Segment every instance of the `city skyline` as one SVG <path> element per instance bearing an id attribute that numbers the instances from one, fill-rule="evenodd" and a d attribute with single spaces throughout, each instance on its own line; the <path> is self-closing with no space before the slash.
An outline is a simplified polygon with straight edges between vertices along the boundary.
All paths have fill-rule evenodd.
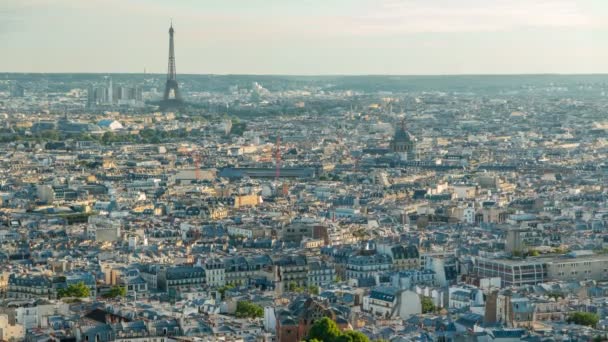
<path id="1" fill-rule="evenodd" d="M 233 0 L 218 2 L 182 1 L 176 4 L 161 0 L 97 1 L 78 2 L 71 0 L 45 1 L 41 0 L 9 1 L 0 10 L 0 41 L 6 47 L 2 72 L 82 72 L 105 73 L 166 73 L 166 31 L 172 17 L 176 32 L 176 57 L 179 61 L 178 74 L 292 74 L 296 75 L 351 74 L 391 74 L 410 75 L 473 74 L 608 73 L 608 47 L 598 43 L 608 38 L 608 5 L 597 0 L 581 1 L 488 1 L 467 0 L 455 5 L 448 1 L 369 1 L 365 0 L 324 2 L 316 1 L 298 2 Z"/>
<path id="2" fill-rule="evenodd" d="M 608 342 L 608 62 L 608 0 L 0 0 L 0 165 L 0 341 L 21 342 L 455 342 L 540 342 L 567 341 Z"/>

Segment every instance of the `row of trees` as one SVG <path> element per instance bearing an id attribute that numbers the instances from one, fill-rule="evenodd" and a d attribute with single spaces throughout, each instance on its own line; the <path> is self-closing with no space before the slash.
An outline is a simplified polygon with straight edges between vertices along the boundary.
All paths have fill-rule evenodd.
<path id="1" fill-rule="evenodd" d="M 66 288 L 60 289 L 56 292 L 59 298 L 85 298 L 90 296 L 91 294 L 89 287 L 83 282 L 77 282 L 79 283 L 68 285 Z M 103 295 L 104 298 L 109 298 L 124 297 L 127 295 L 127 291 L 126 287 L 122 286 L 113 286 L 110 291 Z"/>

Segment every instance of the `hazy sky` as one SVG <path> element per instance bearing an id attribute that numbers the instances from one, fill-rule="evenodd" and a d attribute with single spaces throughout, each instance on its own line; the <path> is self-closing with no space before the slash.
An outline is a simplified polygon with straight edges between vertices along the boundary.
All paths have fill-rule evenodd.
<path id="1" fill-rule="evenodd" d="M 175 31 L 177 73 L 262 74 L 430 74 L 495 73 L 608 73 L 608 0 L 0 0 L 0 71 L 19 72 L 143 72 L 165 73 L 167 68 L 168 26 L 172 17 Z"/>

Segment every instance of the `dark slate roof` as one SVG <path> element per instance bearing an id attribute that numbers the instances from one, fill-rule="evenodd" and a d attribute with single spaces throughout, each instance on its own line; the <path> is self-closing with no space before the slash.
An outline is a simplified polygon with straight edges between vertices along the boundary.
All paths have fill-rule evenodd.
<path id="1" fill-rule="evenodd" d="M 494 329 L 496 330 L 491 330 L 490 332 L 494 338 L 520 338 L 527 332 L 523 329 Z"/>
<path id="2" fill-rule="evenodd" d="M 201 267 L 175 266 L 167 269 L 166 274 L 167 279 L 173 280 L 174 279 L 196 278 L 205 277 L 205 270 Z"/>
<path id="3" fill-rule="evenodd" d="M 399 289 L 395 287 L 389 286 L 380 286 L 373 288 L 370 294 L 370 298 L 378 300 L 386 301 L 391 302 L 395 299 L 399 291 Z"/>

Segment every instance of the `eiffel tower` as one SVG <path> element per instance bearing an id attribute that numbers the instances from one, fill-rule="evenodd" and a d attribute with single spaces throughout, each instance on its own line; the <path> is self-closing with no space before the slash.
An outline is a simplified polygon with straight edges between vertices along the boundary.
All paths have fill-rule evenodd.
<path id="1" fill-rule="evenodd" d="M 161 109 L 173 109 L 181 107 L 184 105 L 179 89 L 177 80 L 176 79 L 176 69 L 174 47 L 174 30 L 171 23 L 169 31 L 169 51 L 168 66 L 167 79 L 164 93 L 163 100 L 160 105 Z"/>

